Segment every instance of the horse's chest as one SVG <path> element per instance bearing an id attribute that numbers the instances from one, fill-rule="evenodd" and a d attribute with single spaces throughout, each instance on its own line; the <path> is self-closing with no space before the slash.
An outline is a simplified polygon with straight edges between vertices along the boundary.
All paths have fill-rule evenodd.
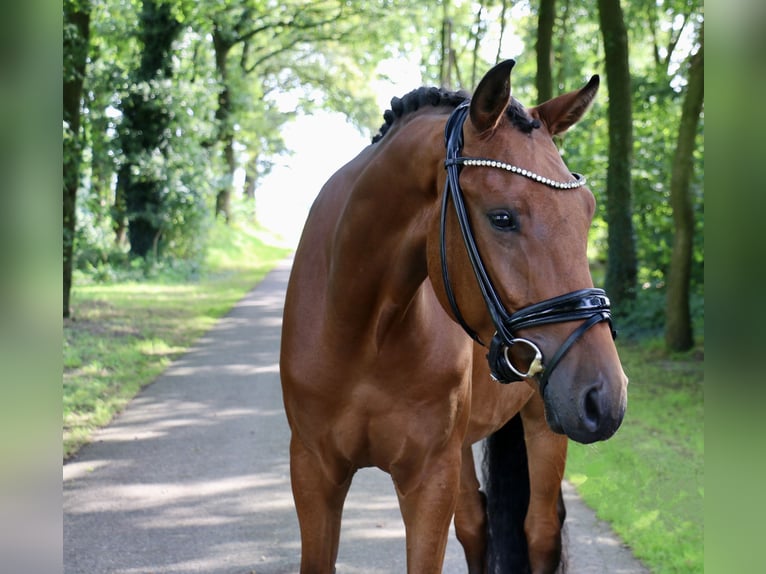
<path id="1" fill-rule="evenodd" d="M 450 386 L 433 382 L 433 390 L 429 392 L 415 380 L 409 380 L 411 388 L 407 390 L 407 383 L 404 379 L 393 381 L 373 378 L 357 383 L 340 406 L 333 428 L 336 445 L 346 458 L 356 461 L 360 466 L 373 465 L 386 469 L 407 453 L 419 452 L 424 456 L 427 451 L 443 447 L 456 433 L 463 434 L 468 420 L 465 408 L 470 388 L 466 381 L 457 381 Z"/>

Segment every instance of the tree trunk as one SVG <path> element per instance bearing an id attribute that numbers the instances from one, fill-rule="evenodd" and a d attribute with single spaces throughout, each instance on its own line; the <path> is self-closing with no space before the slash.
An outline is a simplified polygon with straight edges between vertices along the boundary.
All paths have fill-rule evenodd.
<path id="1" fill-rule="evenodd" d="M 501 4 L 501 11 L 499 19 L 500 23 L 500 28 L 497 52 L 495 59 L 495 64 L 499 63 L 502 58 L 501 52 L 506 29 L 506 14 L 508 6 L 508 0 L 503 0 Z"/>
<path id="2" fill-rule="evenodd" d="M 109 104 L 109 92 L 95 88 L 90 90 L 88 104 L 90 111 L 87 118 L 87 130 L 91 151 L 91 168 L 89 204 L 98 224 L 105 222 L 109 217 L 111 194 L 111 180 L 113 172 L 113 163 L 109 153 L 109 138 L 108 133 L 109 121 L 104 111 Z"/>
<path id="3" fill-rule="evenodd" d="M 128 225 L 128 234 L 131 254 L 145 258 L 153 251 L 155 239 L 160 233 L 160 226 L 158 222 L 158 217 L 161 206 L 161 197 L 158 182 L 152 179 L 138 179 L 131 176 L 129 190 L 127 197 L 127 209 L 129 214 Z"/>
<path id="4" fill-rule="evenodd" d="M 249 208 L 251 220 L 255 221 L 256 217 L 256 209 L 255 192 L 258 181 L 257 162 L 257 157 L 252 159 L 249 165 L 249 169 L 246 172 L 243 193 Z"/>
<path id="5" fill-rule="evenodd" d="M 70 317 L 70 295 L 72 283 L 73 249 L 76 221 L 76 198 L 80 180 L 81 144 L 80 116 L 82 95 L 89 44 L 90 28 L 90 4 L 84 1 L 77 4 L 65 0 L 63 7 L 65 28 L 63 46 L 64 63 L 63 74 L 63 119 L 67 127 L 63 145 L 63 317 Z"/>
<path id="6" fill-rule="evenodd" d="M 536 50 L 537 65 L 536 84 L 538 99 L 538 104 L 547 101 L 553 97 L 552 43 L 555 18 L 556 0 L 540 0 L 537 35 Z"/>
<path id="7" fill-rule="evenodd" d="M 223 142 L 224 150 L 224 157 L 226 162 L 227 174 L 216 198 L 216 216 L 221 216 L 227 224 L 231 222 L 232 218 L 231 207 L 231 200 L 234 172 L 236 169 L 236 164 L 234 152 L 234 139 L 233 134 L 228 134 Z"/>
<path id="8" fill-rule="evenodd" d="M 480 57 L 480 51 L 481 43 L 486 31 L 486 24 L 482 16 L 483 16 L 484 6 L 482 0 L 479 4 L 476 14 L 473 32 L 473 44 L 471 68 L 471 73 L 470 88 L 475 89 L 477 82 L 477 68 Z"/>
<path id="9" fill-rule="evenodd" d="M 118 176 L 115 191 L 114 202 L 111 209 L 112 222 L 112 226 L 115 236 L 115 246 L 120 247 L 126 245 L 127 237 L 127 216 L 126 193 L 125 187 L 130 178 L 129 173 L 130 165 L 124 165 L 118 172 Z"/>
<path id="10" fill-rule="evenodd" d="M 557 47 L 552 49 L 552 51 L 559 54 L 559 58 L 556 74 L 555 86 L 558 91 L 562 90 L 566 84 L 567 72 L 568 44 L 571 40 L 569 26 L 569 16 L 571 0 L 564 0 L 561 4 L 561 9 L 560 25 L 557 30 Z"/>
<path id="11" fill-rule="evenodd" d="M 235 42 L 228 35 L 228 31 L 222 29 L 216 22 L 213 33 L 213 40 L 216 68 L 220 78 L 222 88 L 219 94 L 215 118 L 218 124 L 218 141 L 223 149 L 227 172 L 223 184 L 217 193 L 216 198 L 215 217 L 221 216 L 229 224 L 231 217 L 231 192 L 236 166 L 234 154 L 234 135 L 231 123 L 233 108 L 231 90 L 228 77 L 228 56 Z"/>
<path id="12" fill-rule="evenodd" d="M 442 59 L 440 69 L 440 86 L 447 90 L 451 89 L 452 67 L 453 62 L 451 42 L 452 38 L 452 20 L 446 17 L 447 7 L 445 2 L 445 17 L 442 23 Z"/>
<path id="13" fill-rule="evenodd" d="M 609 97 L 609 159 L 607 175 L 606 204 L 606 218 L 608 229 L 608 249 L 605 287 L 615 308 L 619 312 L 624 303 L 635 298 L 637 270 L 635 238 L 632 221 L 631 188 L 631 168 L 633 139 L 632 122 L 631 83 L 628 54 L 628 39 L 619 0 L 598 0 L 601 33 L 605 50 L 605 64 Z"/>
<path id="14" fill-rule="evenodd" d="M 693 171 L 693 155 L 699 119 L 702 110 L 704 98 L 704 75 L 703 32 L 700 31 L 700 48 L 691 58 L 687 89 L 683 104 L 678 137 L 671 173 L 670 199 L 675 227 L 675 231 L 667 285 L 667 294 L 665 344 L 669 351 L 682 351 L 690 349 L 694 344 L 690 312 L 689 291 L 693 248 L 694 224 L 692 201 L 690 194 L 690 182 Z"/>

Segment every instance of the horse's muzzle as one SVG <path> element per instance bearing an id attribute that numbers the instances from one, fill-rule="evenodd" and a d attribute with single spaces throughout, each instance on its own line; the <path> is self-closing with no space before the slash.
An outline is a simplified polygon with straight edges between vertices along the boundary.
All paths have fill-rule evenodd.
<path id="1" fill-rule="evenodd" d="M 577 392 L 575 400 L 559 403 L 551 386 L 547 386 L 544 398 L 546 420 L 553 431 L 562 434 L 579 443 L 587 444 L 608 439 L 619 429 L 626 411 L 627 401 L 627 381 L 623 380 L 618 385 L 609 385 L 604 379 L 600 379 L 593 384 L 585 386 Z"/>

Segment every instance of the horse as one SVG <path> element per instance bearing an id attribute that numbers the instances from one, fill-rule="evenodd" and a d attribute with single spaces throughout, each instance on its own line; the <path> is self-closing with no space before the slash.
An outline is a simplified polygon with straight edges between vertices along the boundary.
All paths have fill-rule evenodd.
<path id="1" fill-rule="evenodd" d="M 498 572 L 554 573 L 562 564 L 562 530 L 565 512 L 561 491 L 568 437 L 583 444 L 610 438 L 620 426 L 627 405 L 627 382 L 613 340 L 610 303 L 604 291 L 593 286 L 585 249 L 596 202 L 582 175 L 569 172 L 553 140 L 581 119 L 596 95 L 600 79 L 594 75 L 585 86 L 528 109 L 511 96 L 511 59 L 490 68 L 472 94 L 422 87 L 394 100 L 374 141 L 327 180 L 310 209 L 295 255 L 285 299 L 280 359 L 283 400 L 290 431 L 290 477 L 301 537 L 301 573 L 333 573 L 337 557 L 343 504 L 356 469 L 375 466 L 391 475 L 405 527 L 407 572 L 421 574 L 441 572 L 451 520 L 471 574 Z M 471 445 L 485 438 L 485 487 L 478 481 Z"/>

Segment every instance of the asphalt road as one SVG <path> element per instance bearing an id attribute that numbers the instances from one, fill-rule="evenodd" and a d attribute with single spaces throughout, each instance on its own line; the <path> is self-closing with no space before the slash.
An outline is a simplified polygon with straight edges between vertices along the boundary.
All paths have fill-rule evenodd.
<path id="1" fill-rule="evenodd" d="M 93 442 L 63 467 L 64 571 L 70 574 L 137 574 L 182 573 L 282 574 L 298 572 L 300 547 L 298 527 L 290 491 L 288 452 L 289 433 L 282 407 L 278 368 L 278 354 L 283 298 L 289 272 L 289 261 L 273 271 L 186 354 L 178 359 L 152 384 L 143 390 L 113 423 L 95 434 Z M 405 573 L 404 531 L 390 477 L 377 469 L 364 469 L 356 475 L 345 506 L 337 573 Z M 643 574 L 648 572 L 604 524 L 579 500 L 571 487 L 565 484 L 571 574 Z M 466 572 L 460 546 L 451 535 L 443 572 L 453 574 Z"/>

